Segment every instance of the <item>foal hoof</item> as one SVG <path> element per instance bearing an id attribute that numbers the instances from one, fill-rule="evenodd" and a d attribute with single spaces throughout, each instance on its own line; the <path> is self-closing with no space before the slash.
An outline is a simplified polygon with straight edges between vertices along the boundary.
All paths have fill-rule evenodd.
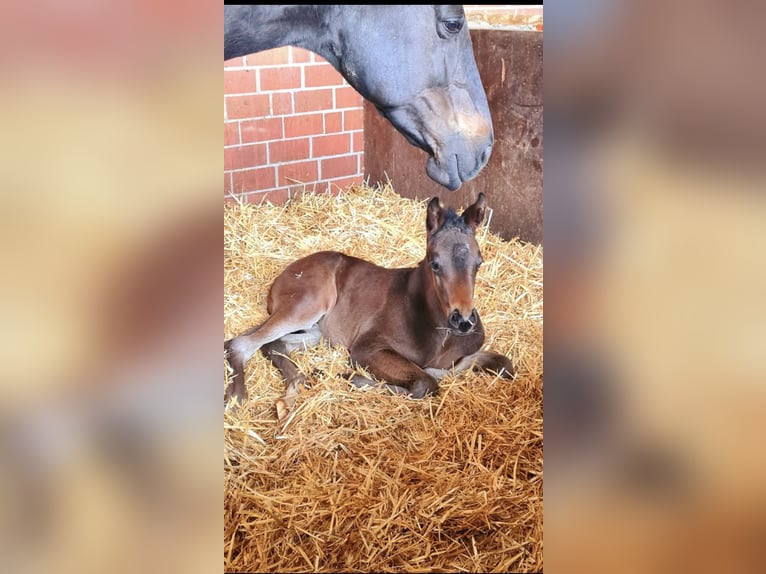
<path id="1" fill-rule="evenodd" d="M 234 390 L 231 384 L 225 389 L 224 400 L 224 404 L 225 408 L 229 408 L 232 410 L 237 410 L 239 406 L 242 406 L 245 402 L 247 398 L 247 393 L 245 389 L 240 389 Z"/>
<path id="2" fill-rule="evenodd" d="M 284 422 L 287 418 L 291 410 L 284 399 L 281 398 L 276 401 L 275 406 L 277 415 L 277 419 L 280 424 Z"/>
<path id="3" fill-rule="evenodd" d="M 495 371 L 500 375 L 501 378 L 508 379 L 515 379 L 515 371 L 512 362 L 508 360 L 507 364 L 502 366 Z"/>
<path id="4" fill-rule="evenodd" d="M 504 379 L 515 379 L 515 372 L 512 361 L 508 358 L 502 355 L 498 355 L 482 366 L 483 369 L 491 371 L 497 374 Z"/>

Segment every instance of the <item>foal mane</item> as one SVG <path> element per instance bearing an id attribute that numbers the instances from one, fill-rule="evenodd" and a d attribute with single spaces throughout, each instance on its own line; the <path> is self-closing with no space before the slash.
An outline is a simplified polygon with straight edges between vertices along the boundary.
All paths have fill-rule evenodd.
<path id="1" fill-rule="evenodd" d="M 443 213 L 443 222 L 437 231 L 438 232 L 443 230 L 454 229 L 462 233 L 471 233 L 471 229 L 466 223 L 462 216 L 457 214 L 454 209 L 447 207 Z"/>

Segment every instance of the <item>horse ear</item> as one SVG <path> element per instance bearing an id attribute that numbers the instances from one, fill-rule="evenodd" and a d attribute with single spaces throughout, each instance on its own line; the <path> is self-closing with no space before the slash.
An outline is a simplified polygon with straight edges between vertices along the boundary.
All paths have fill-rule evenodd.
<path id="1" fill-rule="evenodd" d="M 474 204 L 465 209 L 462 215 L 464 221 L 473 231 L 484 221 L 486 210 L 486 199 L 483 193 L 480 192 L 477 199 Z"/>
<path id="2" fill-rule="evenodd" d="M 430 235 L 439 229 L 442 225 L 444 221 L 444 209 L 438 196 L 434 196 L 429 203 L 427 207 L 426 219 L 426 223 L 428 235 Z"/>

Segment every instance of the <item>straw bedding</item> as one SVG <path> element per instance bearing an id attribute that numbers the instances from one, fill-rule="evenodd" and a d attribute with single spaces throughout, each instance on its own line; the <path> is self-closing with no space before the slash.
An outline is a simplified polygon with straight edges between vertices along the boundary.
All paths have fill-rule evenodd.
<path id="1" fill-rule="evenodd" d="M 542 571 L 543 448 L 542 401 L 542 250 L 539 246 L 501 239 L 482 225 L 476 232 L 485 262 L 477 275 L 476 302 L 487 332 L 485 347 L 511 356 L 518 374 L 513 382 L 489 374 L 467 372 L 443 379 L 438 396 L 415 401 L 377 388 L 353 388 L 345 377 L 351 370 L 346 349 L 325 345 L 292 354 L 301 371 L 310 375 L 311 388 L 301 392 L 292 415 L 280 426 L 273 406 L 284 390 L 277 370 L 258 352 L 248 364 L 246 372 L 249 401 L 237 411 L 224 414 L 224 567 L 226 571 L 291 572 L 373 571 L 380 572 L 471 571 L 475 572 Z M 225 205 L 224 338 L 236 335 L 266 318 L 265 300 L 269 284 L 290 261 L 318 250 L 336 249 L 388 267 L 414 267 L 425 255 L 425 202 L 401 198 L 388 186 L 373 188 L 361 184 L 337 196 L 306 194 L 282 206 Z"/>

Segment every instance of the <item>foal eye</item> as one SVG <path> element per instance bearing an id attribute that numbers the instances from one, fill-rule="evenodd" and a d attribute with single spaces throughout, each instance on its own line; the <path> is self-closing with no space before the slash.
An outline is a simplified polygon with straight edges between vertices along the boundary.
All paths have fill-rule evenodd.
<path id="1" fill-rule="evenodd" d="M 448 20 L 444 20 L 443 24 L 446 31 L 452 34 L 458 33 L 462 29 L 463 25 L 463 21 L 458 19 L 452 19 Z"/>
<path id="2" fill-rule="evenodd" d="M 433 260 L 430 264 L 431 268 L 435 271 L 439 271 L 441 268 L 440 264 L 438 262 L 434 261 Z"/>

